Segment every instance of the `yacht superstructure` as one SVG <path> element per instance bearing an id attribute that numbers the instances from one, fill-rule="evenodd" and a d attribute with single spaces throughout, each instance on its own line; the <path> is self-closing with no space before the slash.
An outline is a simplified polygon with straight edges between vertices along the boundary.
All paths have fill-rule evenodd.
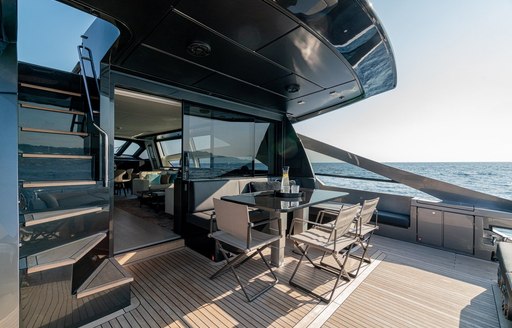
<path id="1" fill-rule="evenodd" d="M 380 22 L 367 1 L 221 1 L 185 0 L 127 1 L 66 0 L 60 2 L 98 17 L 83 35 L 75 70 L 70 73 L 17 60 L 17 0 L 0 2 L 0 74 L 1 138 L 4 142 L 0 220 L 0 327 L 79 326 L 130 306 L 132 275 L 113 258 L 130 250 L 175 240 L 215 261 L 218 255 L 208 235 L 213 197 L 246 192 L 250 182 L 275 181 L 284 166 L 290 166 L 290 174 L 302 187 L 349 191 L 344 202 L 356 203 L 378 195 L 380 235 L 450 250 L 488 260 L 495 256 L 491 227 L 512 227 L 512 202 L 394 169 L 297 134 L 293 124 L 395 88 L 397 79 L 392 47 Z M 440 198 L 441 202 L 422 201 L 411 197 L 350 190 L 325 185 L 318 181 L 306 153 L 307 149 L 350 163 Z M 145 223 L 132 235 L 123 235 L 120 220 L 135 210 L 117 202 L 129 183 L 140 208 L 156 206 L 172 218 L 172 231 L 159 239 L 133 244 L 125 243 L 150 225 Z M 158 229 L 147 233 L 161 236 Z"/>

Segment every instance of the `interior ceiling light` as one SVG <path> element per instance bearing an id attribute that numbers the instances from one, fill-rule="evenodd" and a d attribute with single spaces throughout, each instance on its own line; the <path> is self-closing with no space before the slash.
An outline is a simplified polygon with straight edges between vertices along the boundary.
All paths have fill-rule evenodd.
<path id="1" fill-rule="evenodd" d="M 300 86 L 297 84 L 290 84 L 286 86 L 286 91 L 289 93 L 296 93 L 300 90 Z"/>
<path id="2" fill-rule="evenodd" d="M 194 41 L 187 47 L 187 51 L 191 56 L 198 57 L 205 57 L 210 55 L 211 53 L 211 49 L 210 45 L 205 42 L 201 41 Z"/>
<path id="3" fill-rule="evenodd" d="M 119 88 L 115 88 L 115 95 L 118 96 L 122 96 L 136 99 L 141 100 L 168 105 L 177 106 L 181 108 L 181 102 L 166 98 L 151 95 L 137 92 L 129 90 Z"/>

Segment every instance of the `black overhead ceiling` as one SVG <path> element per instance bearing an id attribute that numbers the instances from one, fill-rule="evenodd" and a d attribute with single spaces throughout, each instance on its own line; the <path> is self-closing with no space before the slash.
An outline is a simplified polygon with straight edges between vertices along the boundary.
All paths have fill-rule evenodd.
<path id="1" fill-rule="evenodd" d="M 298 119 L 303 119 L 393 88 L 396 83 L 395 68 L 391 51 L 382 29 L 366 4 L 357 0 L 301 1 L 280 0 L 276 1 L 254 0 L 154 0 L 150 1 L 130 0 L 109 1 L 97 0 L 62 0 L 114 23 L 121 30 L 121 36 L 110 56 L 111 64 L 120 70 L 207 94 L 278 112 L 285 112 Z M 194 44 L 202 50 L 206 49 L 207 56 L 195 56 L 190 50 Z"/>

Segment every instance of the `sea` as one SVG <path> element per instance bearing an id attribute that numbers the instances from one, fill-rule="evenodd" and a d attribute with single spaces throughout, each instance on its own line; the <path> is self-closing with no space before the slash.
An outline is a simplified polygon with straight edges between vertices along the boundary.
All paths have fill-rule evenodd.
<path id="1" fill-rule="evenodd" d="M 416 162 L 414 163 L 383 163 L 383 164 L 420 175 L 499 197 L 512 200 L 512 162 L 448 162 L 422 163 Z M 340 187 L 410 196 L 428 200 L 438 200 L 432 196 L 398 183 L 392 183 L 332 177 L 317 176 L 324 184 Z M 312 163 L 315 173 L 322 173 L 354 177 L 385 179 L 386 178 L 348 163 Z"/>

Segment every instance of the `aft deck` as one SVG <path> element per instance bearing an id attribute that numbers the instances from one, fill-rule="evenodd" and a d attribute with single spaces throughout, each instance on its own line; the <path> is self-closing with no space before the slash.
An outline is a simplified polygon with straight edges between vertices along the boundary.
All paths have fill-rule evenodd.
<path id="1" fill-rule="evenodd" d="M 493 288 L 496 283 L 496 263 L 405 242 L 374 236 L 372 251 L 373 262 L 365 267 L 356 279 L 339 287 L 333 301 L 327 305 L 289 286 L 288 281 L 299 256 L 287 249 L 285 265 L 275 270 L 279 280 L 279 284 L 251 303 L 248 303 L 230 271 L 214 280 L 208 278 L 220 267 L 189 248 L 183 247 L 163 255 L 125 265 L 135 280 L 132 286 L 133 296 L 131 307 L 111 315 L 108 322 L 95 322 L 100 327 L 257 327 L 265 326 L 284 327 L 431 327 L 499 327 L 500 323 Z M 316 269 L 315 280 L 320 291 L 334 279 L 320 275 Z M 242 265 L 241 270 L 249 277 L 254 277 L 253 272 L 264 272 L 258 268 L 251 272 L 260 262 Z M 306 270 L 300 279 L 310 280 L 313 275 Z"/>

